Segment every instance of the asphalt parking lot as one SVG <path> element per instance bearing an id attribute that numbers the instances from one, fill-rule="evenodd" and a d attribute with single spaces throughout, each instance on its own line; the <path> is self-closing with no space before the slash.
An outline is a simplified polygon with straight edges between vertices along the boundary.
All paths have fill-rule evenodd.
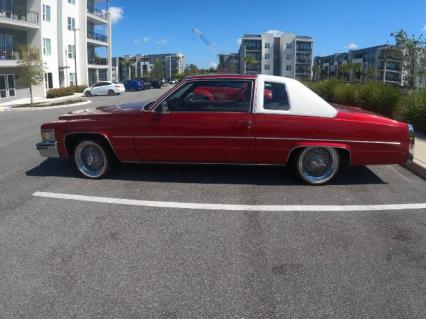
<path id="1" fill-rule="evenodd" d="M 75 108 L 35 111 L 14 110 L 0 113 L 0 318 L 426 318 L 426 209 L 415 205 L 426 203 L 426 182 L 399 166 L 358 167 L 342 172 L 332 184 L 320 187 L 303 186 L 285 167 L 140 165 L 121 165 L 106 179 L 93 181 L 80 178 L 71 162 L 40 158 L 34 146 L 39 140 L 39 125 Z M 91 97 L 92 103 L 86 107 L 147 100 L 161 94 L 165 90 L 150 90 L 113 97 Z M 36 192 L 63 194 L 62 198 L 37 197 Z M 80 200 L 67 199 L 65 195 L 81 195 Z M 377 205 L 390 205 L 373 211 Z M 119 200 L 136 200 L 133 204 Z M 349 209 L 348 204 L 362 209 Z M 110 199 L 102 203 L 99 198 Z"/>

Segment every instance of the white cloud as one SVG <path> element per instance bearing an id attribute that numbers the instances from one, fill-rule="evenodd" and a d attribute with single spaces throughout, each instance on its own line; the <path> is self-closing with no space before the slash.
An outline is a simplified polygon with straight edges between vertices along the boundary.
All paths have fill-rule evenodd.
<path id="1" fill-rule="evenodd" d="M 266 31 L 266 33 L 270 33 L 274 34 L 275 37 L 279 37 L 282 33 L 282 31 L 278 30 L 270 30 Z"/>
<path id="2" fill-rule="evenodd" d="M 157 45 L 163 45 L 167 44 L 168 40 L 167 42 L 167 39 L 164 38 L 156 42 Z"/>
<path id="3" fill-rule="evenodd" d="M 143 43 L 148 43 L 149 42 L 151 38 L 148 36 L 144 36 L 143 41 Z"/>
<path id="4" fill-rule="evenodd" d="M 138 43 L 139 45 L 140 41 L 139 39 L 135 39 L 134 41 L 133 39 L 133 44 L 137 45 Z"/>
<path id="5" fill-rule="evenodd" d="M 111 22 L 114 23 L 118 23 L 123 17 L 123 12 L 124 12 L 122 8 L 120 7 L 110 7 L 109 10 L 111 18 Z"/>
<path id="6" fill-rule="evenodd" d="M 211 62 L 208 67 L 211 68 L 217 68 L 217 63 L 213 62 Z"/>
<path id="7" fill-rule="evenodd" d="M 358 48 L 358 45 L 356 43 L 352 42 L 347 45 L 343 47 L 347 49 L 353 50 Z"/>
<path id="8" fill-rule="evenodd" d="M 422 29 L 423 32 L 426 32 L 426 24 Z"/>
<path id="9" fill-rule="evenodd" d="M 238 38 L 236 41 L 237 46 L 240 47 L 241 46 L 241 42 L 242 42 L 241 38 Z"/>

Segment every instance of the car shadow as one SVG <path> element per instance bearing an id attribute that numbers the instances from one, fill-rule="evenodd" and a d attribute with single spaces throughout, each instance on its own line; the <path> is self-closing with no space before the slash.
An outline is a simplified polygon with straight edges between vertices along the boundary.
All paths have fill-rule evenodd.
<path id="1" fill-rule="evenodd" d="M 104 179 L 111 180 L 144 181 L 149 182 L 184 183 L 217 184 L 235 184 L 268 185 L 299 186 L 303 184 L 295 175 L 290 168 L 282 166 L 258 166 L 218 165 L 188 165 L 166 164 L 120 164 Z M 63 177 L 82 178 L 75 168 L 71 160 L 47 159 L 38 166 L 31 169 L 26 172 L 26 176 L 53 177 Z M 360 167 L 352 167 L 342 171 L 336 177 L 329 185 L 387 184 L 367 167 Z"/>

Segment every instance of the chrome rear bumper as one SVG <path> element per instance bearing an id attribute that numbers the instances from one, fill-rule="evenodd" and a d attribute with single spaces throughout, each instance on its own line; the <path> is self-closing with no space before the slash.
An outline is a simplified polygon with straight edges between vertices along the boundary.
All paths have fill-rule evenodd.
<path id="1" fill-rule="evenodd" d="M 36 144 L 36 147 L 42 157 L 54 158 L 58 158 L 60 157 L 57 146 L 57 142 L 55 141 L 45 141 Z"/>

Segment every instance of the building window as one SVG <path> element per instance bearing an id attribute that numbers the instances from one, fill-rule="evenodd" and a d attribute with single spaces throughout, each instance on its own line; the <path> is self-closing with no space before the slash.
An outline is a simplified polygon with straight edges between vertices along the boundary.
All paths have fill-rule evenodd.
<path id="1" fill-rule="evenodd" d="M 68 3 L 73 4 L 75 4 L 75 0 L 68 0 Z"/>
<path id="2" fill-rule="evenodd" d="M 266 42 L 265 43 L 265 48 L 268 49 L 270 48 L 270 43 Z"/>
<path id="3" fill-rule="evenodd" d="M 75 58 L 75 46 L 73 45 L 68 45 L 68 58 L 73 59 Z"/>
<path id="4" fill-rule="evenodd" d="M 292 49 L 292 44 L 291 43 L 287 43 L 286 45 L 286 49 Z"/>
<path id="5" fill-rule="evenodd" d="M 42 15 L 43 17 L 43 21 L 50 22 L 51 20 L 51 7 L 48 5 L 44 5 L 43 3 L 43 11 Z"/>
<path id="6" fill-rule="evenodd" d="M 75 73 L 69 73 L 69 86 L 74 86 L 75 84 Z"/>
<path id="7" fill-rule="evenodd" d="M 265 64 L 264 67 L 265 70 L 270 70 L 270 65 L 269 64 Z"/>
<path id="8" fill-rule="evenodd" d="M 73 31 L 75 30 L 75 19 L 71 17 L 68 17 L 68 30 Z"/>
<path id="9" fill-rule="evenodd" d="M 287 60 L 291 60 L 292 59 L 292 55 L 291 54 L 287 54 L 286 58 Z"/>
<path id="10" fill-rule="evenodd" d="M 265 59 L 270 59 L 270 54 L 269 53 L 265 53 Z"/>
<path id="11" fill-rule="evenodd" d="M 51 39 L 47 38 L 43 38 L 43 55 L 50 56 L 51 54 Z"/>
<path id="12" fill-rule="evenodd" d="M 286 65 L 286 71 L 291 71 L 292 67 L 291 69 L 291 65 Z"/>
<path id="13" fill-rule="evenodd" d="M 0 74 L 0 98 L 13 97 L 15 96 L 15 75 L 13 74 Z"/>

